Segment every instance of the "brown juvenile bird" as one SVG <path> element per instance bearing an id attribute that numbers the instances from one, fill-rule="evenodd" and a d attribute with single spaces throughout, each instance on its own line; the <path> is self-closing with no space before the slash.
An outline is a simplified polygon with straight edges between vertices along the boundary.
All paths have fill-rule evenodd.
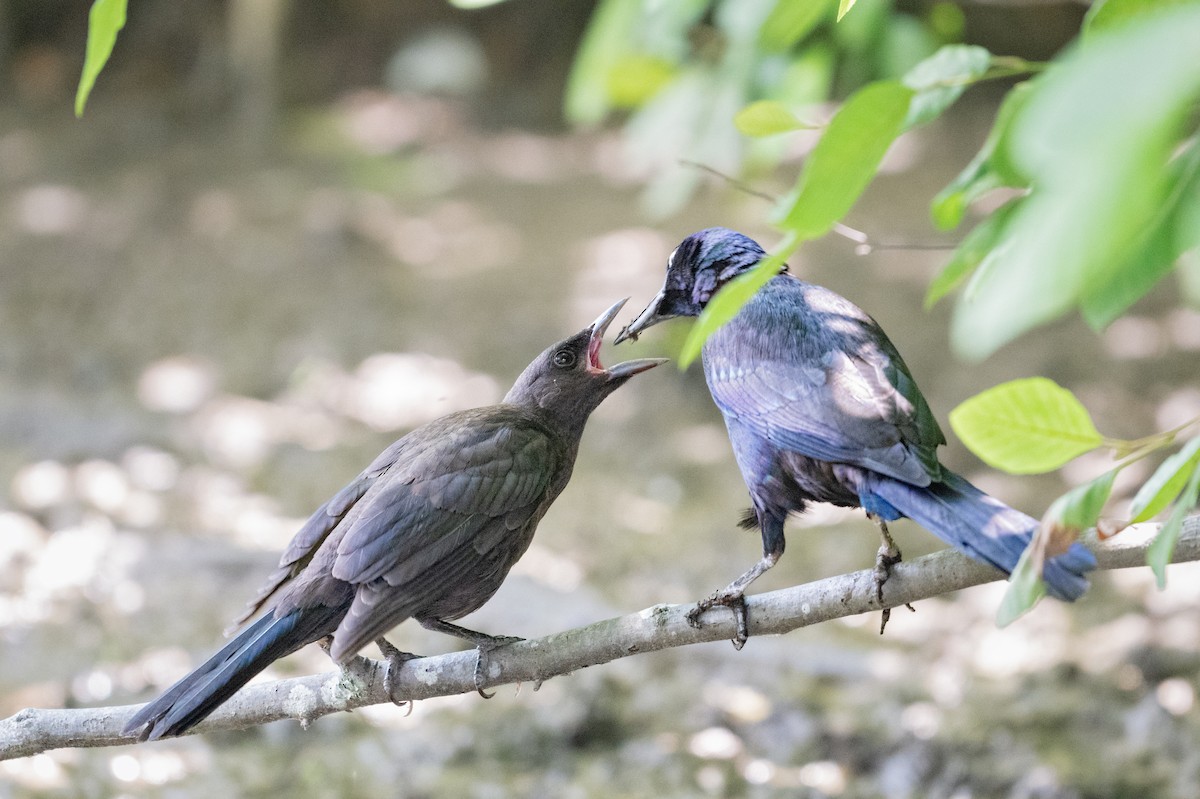
<path id="1" fill-rule="evenodd" d="M 398 651 L 381 637 L 402 621 L 414 617 L 423 627 L 467 639 L 479 647 L 481 660 L 488 650 L 518 639 L 485 635 L 448 623 L 481 607 L 495 592 L 531 542 L 538 522 L 569 481 L 583 431 L 591 411 L 632 376 L 662 363 L 664 359 L 636 359 L 605 369 L 598 357 L 605 331 L 626 300 L 609 307 L 590 327 L 544 351 L 524 370 L 501 404 L 449 414 L 412 431 L 387 448 L 358 477 L 317 510 L 297 534 L 240 623 L 264 608 L 268 611 L 193 672 L 137 712 L 123 730 L 144 740 L 181 734 L 203 719 L 272 662 L 312 642 L 324 641 L 334 662 L 345 666 L 365 644 L 376 640 L 395 666 L 412 656 Z"/>

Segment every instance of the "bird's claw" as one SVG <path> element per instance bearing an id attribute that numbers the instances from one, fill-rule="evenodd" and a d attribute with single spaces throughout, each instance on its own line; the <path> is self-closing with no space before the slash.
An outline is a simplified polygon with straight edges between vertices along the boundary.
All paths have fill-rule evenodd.
<path id="1" fill-rule="evenodd" d="M 891 574 L 891 568 L 902 561 L 899 549 L 893 544 L 880 546 L 873 575 L 877 599 L 881 605 L 883 601 L 883 586 Z M 884 634 L 891 615 L 891 607 L 884 607 L 881 614 L 880 635 Z M 912 613 L 916 610 L 910 602 L 904 604 Z"/>
<path id="2" fill-rule="evenodd" d="M 385 639 L 381 638 L 375 642 L 383 655 L 387 665 L 384 675 L 384 687 L 390 701 L 399 707 L 407 706 L 410 713 L 412 709 L 412 700 L 399 700 L 395 698 L 396 677 L 404 663 L 422 656 L 401 651 Z"/>
<path id="3" fill-rule="evenodd" d="M 723 589 L 700 601 L 687 613 L 686 618 L 691 627 L 698 629 L 701 627 L 700 618 L 707 610 L 719 605 L 727 607 L 733 612 L 735 621 L 735 634 L 731 641 L 736 650 L 741 650 L 749 638 L 746 602 L 743 591 L 730 591 Z"/>
<path id="4" fill-rule="evenodd" d="M 890 577 L 892 567 L 902 561 L 901 553 L 894 543 L 889 542 L 880 546 L 877 552 L 876 562 L 873 572 L 873 577 L 877 600 L 882 603 L 883 599 L 883 586 Z"/>
<path id="5" fill-rule="evenodd" d="M 484 682 L 485 662 L 489 653 L 498 648 L 525 640 L 519 637 L 511 636 L 490 636 L 487 640 L 478 642 L 476 646 L 477 659 L 473 675 L 474 686 L 478 694 L 485 699 L 490 699 L 495 696 L 495 692 L 489 693 L 484 690 Z"/>
<path id="6" fill-rule="evenodd" d="M 891 537 L 882 521 L 879 520 L 882 543 L 877 552 L 875 566 L 873 572 L 873 579 L 877 601 L 881 604 L 883 603 L 883 588 L 891 573 L 892 567 L 901 562 L 902 558 L 901 552 Z M 891 608 L 883 608 L 881 616 L 880 634 L 882 635 L 890 619 Z"/>

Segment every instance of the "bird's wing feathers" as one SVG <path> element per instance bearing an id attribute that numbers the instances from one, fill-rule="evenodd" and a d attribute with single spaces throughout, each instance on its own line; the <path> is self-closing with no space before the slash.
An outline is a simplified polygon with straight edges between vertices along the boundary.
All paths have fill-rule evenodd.
<path id="1" fill-rule="evenodd" d="M 421 437 L 406 436 L 389 446 L 357 477 L 312 514 L 290 542 L 277 567 L 234 626 L 241 624 L 261 610 L 278 591 L 301 573 L 335 529 L 338 537 L 328 543 L 337 548 L 332 570 L 335 578 L 357 584 L 383 579 L 388 586 L 411 583 L 420 572 L 454 554 L 468 565 L 487 553 L 529 517 L 532 508 L 543 499 L 553 473 L 557 470 L 557 459 L 550 438 L 542 427 L 505 417 L 492 420 L 486 418 Z"/>
<path id="2" fill-rule="evenodd" d="M 315 511 L 295 535 L 280 559 L 278 566 L 271 574 L 241 615 L 226 632 L 228 634 L 259 612 L 274 595 L 305 568 L 321 545 L 353 506 L 367 491 L 382 471 L 373 465 Z M 384 454 L 391 452 L 391 447 Z"/>
<path id="3" fill-rule="evenodd" d="M 894 347 L 870 317 L 836 294 L 790 278 L 777 279 L 776 296 L 752 301 L 739 316 L 711 338 L 705 349 L 705 372 L 714 399 L 724 414 L 740 421 L 779 447 L 821 460 L 858 464 L 915 485 L 926 485 L 940 473 L 934 449 L 945 441 L 928 407 Z M 778 296 L 781 288 L 794 296 Z"/>
<path id="4" fill-rule="evenodd" d="M 331 575 L 356 585 L 354 600 L 335 635 L 334 657 L 356 651 L 417 611 L 436 603 L 448 586 L 462 586 L 464 579 L 475 583 L 480 604 L 490 596 L 529 539 L 513 532 L 534 522 L 548 504 L 554 475 L 559 472 L 560 454 L 546 430 L 537 425 L 512 424 L 510 420 L 504 424 L 478 424 L 461 428 L 435 445 L 397 463 L 384 481 L 362 498 L 346 518 Z"/>
<path id="5" fill-rule="evenodd" d="M 392 585 L 400 585 L 427 566 L 450 555 L 486 554 L 511 527 L 510 517 L 528 517 L 544 500 L 558 465 L 554 444 L 543 428 L 533 425 L 516 425 L 507 420 L 503 423 L 467 425 L 441 438 L 440 442 L 396 463 L 385 478 L 372 487 L 347 515 L 332 572 L 335 578 L 357 584 L 382 578 Z"/>

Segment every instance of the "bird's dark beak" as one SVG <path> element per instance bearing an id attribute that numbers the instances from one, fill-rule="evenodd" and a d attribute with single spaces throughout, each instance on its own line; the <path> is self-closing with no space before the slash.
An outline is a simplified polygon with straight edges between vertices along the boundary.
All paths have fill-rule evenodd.
<path id="1" fill-rule="evenodd" d="M 613 344 L 619 344 L 626 340 L 635 341 L 644 329 L 676 316 L 676 314 L 665 314 L 660 311 L 665 295 L 661 290 L 636 319 L 620 331 Z"/>
<path id="2" fill-rule="evenodd" d="M 653 358 L 639 359 L 623 362 L 606 369 L 600 362 L 599 353 L 606 331 L 615 317 L 629 299 L 625 298 L 612 305 L 592 323 L 588 348 L 588 368 L 592 371 L 606 374 L 609 380 L 623 379 L 648 370 L 667 361 L 663 358 Z"/>

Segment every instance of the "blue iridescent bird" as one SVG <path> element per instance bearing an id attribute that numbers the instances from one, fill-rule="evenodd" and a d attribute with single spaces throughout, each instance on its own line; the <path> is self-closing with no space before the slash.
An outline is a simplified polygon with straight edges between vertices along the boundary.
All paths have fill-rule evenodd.
<path id="1" fill-rule="evenodd" d="M 743 590 L 778 561 L 785 548 L 784 523 L 789 514 L 802 512 L 812 500 L 864 509 L 879 525 L 884 540 L 876 570 L 878 591 L 899 556 L 885 523 L 907 516 L 971 557 L 1011 574 L 1039 522 L 1003 504 L 940 464 L 936 450 L 946 439 L 898 351 L 873 318 L 837 293 L 787 274 L 785 266 L 727 323 L 710 336 L 702 350 L 704 372 L 712 397 L 723 415 L 736 458 L 753 502 L 743 525 L 761 528 L 763 557 L 743 575 L 699 604 L 689 617 L 696 624 L 701 612 L 715 605 L 728 605 L 738 617 L 735 645 L 740 649 L 747 636 Z M 615 341 L 619 343 L 668 318 L 697 316 L 722 286 L 755 266 L 767 255 L 757 242 L 737 232 L 716 226 L 688 236 L 670 256 L 663 289 Z M 1087 589 L 1086 572 L 1096 567 L 1094 555 L 1077 543 L 1066 552 L 1047 561 L 1043 574 L 1049 595 L 1073 601 Z"/>

